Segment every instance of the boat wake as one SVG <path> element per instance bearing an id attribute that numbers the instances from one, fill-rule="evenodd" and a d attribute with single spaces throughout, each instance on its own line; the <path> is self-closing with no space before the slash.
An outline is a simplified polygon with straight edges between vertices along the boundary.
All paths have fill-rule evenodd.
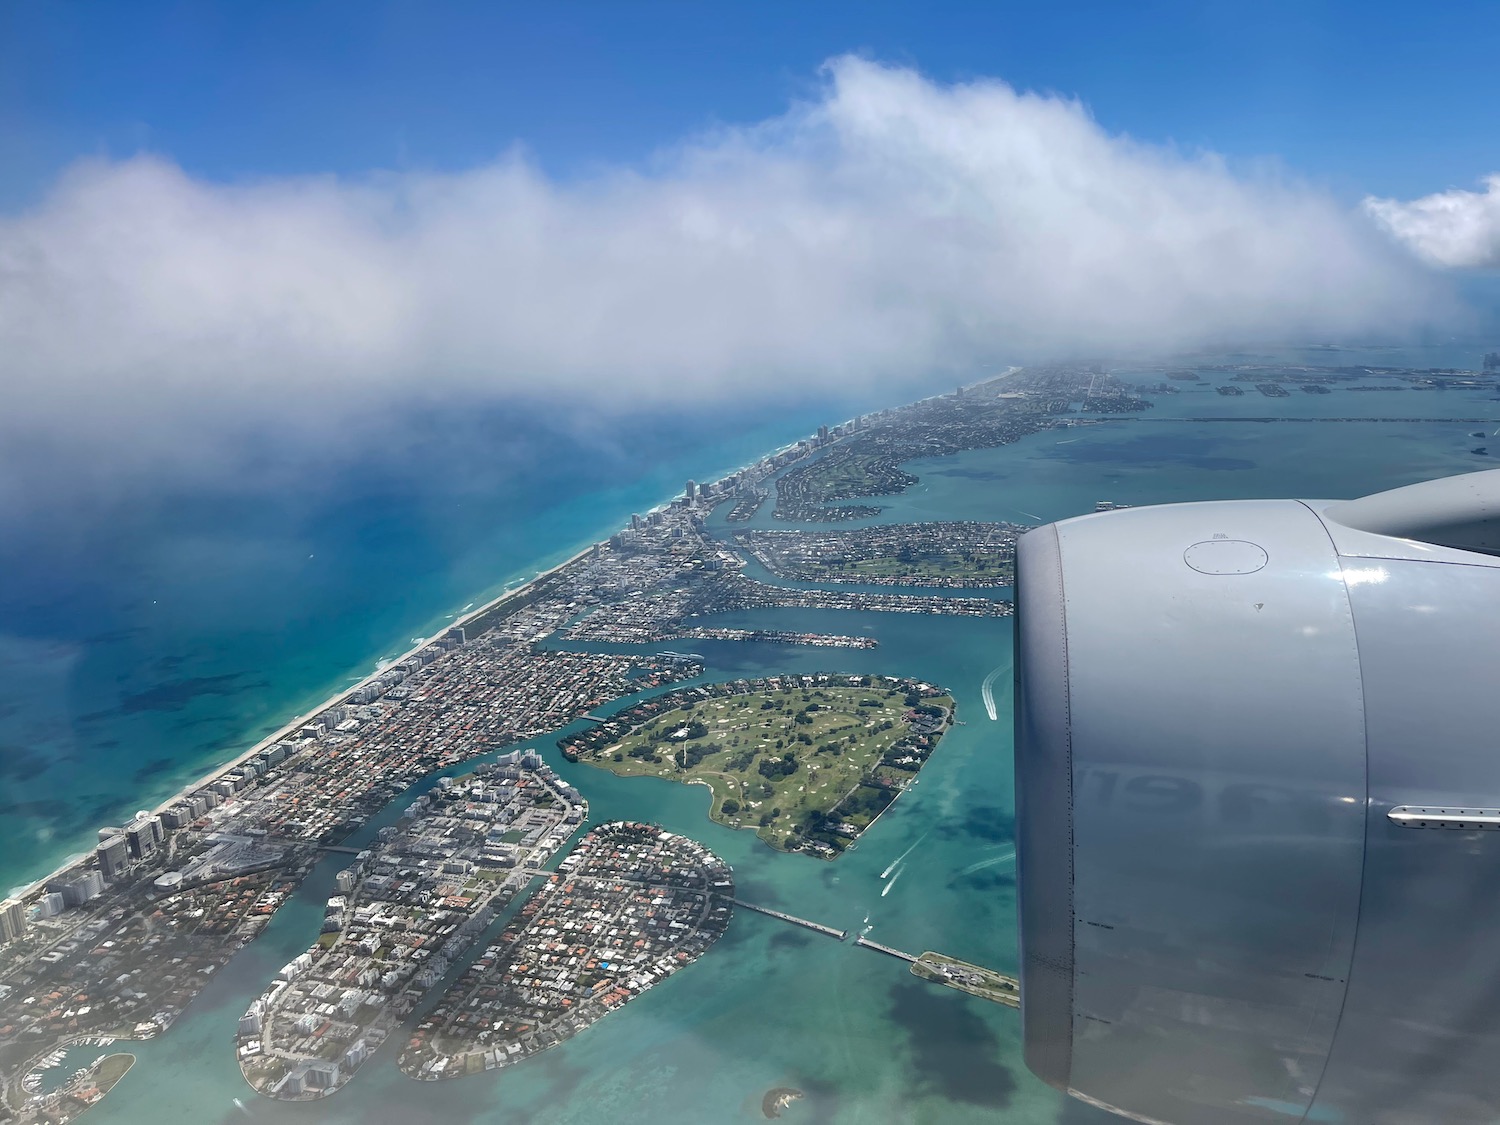
<path id="1" fill-rule="evenodd" d="M 991 721 L 998 721 L 998 713 L 993 688 L 994 684 L 999 677 L 1010 669 L 1011 665 L 1007 663 L 996 668 L 982 681 L 981 692 L 982 702 Z"/>
<path id="2" fill-rule="evenodd" d="M 882 888 L 880 896 L 885 897 L 895 885 L 904 872 L 904 864 L 897 867 L 895 873 Z"/>
<path id="3" fill-rule="evenodd" d="M 903 862 L 922 842 L 930 832 L 925 832 L 909 847 L 887 866 L 879 878 L 884 879 L 889 877 L 893 871 L 899 867 Z"/>
<path id="4" fill-rule="evenodd" d="M 978 861 L 962 869 L 960 876 L 969 875 L 993 866 L 1014 861 L 1016 854 L 1015 848 L 1011 848 L 1005 854 Z"/>

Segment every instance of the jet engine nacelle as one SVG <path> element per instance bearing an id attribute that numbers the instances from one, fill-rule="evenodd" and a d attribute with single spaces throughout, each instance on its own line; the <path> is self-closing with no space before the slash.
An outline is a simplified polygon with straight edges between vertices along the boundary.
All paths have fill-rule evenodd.
<path id="1" fill-rule="evenodd" d="M 1500 470 L 1435 481 L 1347 502 L 1278 500 L 1199 503 L 1113 511 L 1045 525 L 1020 538 L 1017 567 L 1016 785 L 1024 1030 L 1027 1065 L 1050 1085 L 1139 1121 L 1191 1125 L 1267 1122 L 1420 1123 L 1491 1122 L 1500 1116 L 1500 557 Z"/>

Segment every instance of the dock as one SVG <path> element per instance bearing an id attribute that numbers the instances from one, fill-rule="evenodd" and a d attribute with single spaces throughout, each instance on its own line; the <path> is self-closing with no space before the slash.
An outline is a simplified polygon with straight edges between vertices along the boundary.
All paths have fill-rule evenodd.
<path id="1" fill-rule="evenodd" d="M 874 950 L 913 964 L 919 959 L 915 956 L 886 945 L 870 940 L 864 936 L 856 937 L 854 944 Z"/>
<path id="2" fill-rule="evenodd" d="M 818 932 L 841 941 L 847 939 L 847 931 L 841 930 L 766 907 L 730 897 L 724 896 L 733 905 Z"/>

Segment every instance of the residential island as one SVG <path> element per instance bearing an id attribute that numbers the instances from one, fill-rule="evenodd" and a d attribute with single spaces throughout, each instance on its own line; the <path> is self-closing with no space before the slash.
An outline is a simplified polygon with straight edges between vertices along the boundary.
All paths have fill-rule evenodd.
<path id="1" fill-rule="evenodd" d="M 937 522 L 872 526 L 855 530 L 775 530 L 738 532 L 732 539 L 777 578 L 801 581 L 920 587 L 1006 587 L 1013 583 L 1016 539 L 1028 526 L 1010 523 Z"/>
<path id="2" fill-rule="evenodd" d="M 398 1064 L 411 1077 L 427 1080 L 449 1079 L 510 1065 L 573 1036 L 701 956 L 729 926 L 734 888 L 730 867 L 701 844 L 651 825 L 615 821 L 592 829 L 526 903 L 495 944 L 486 949 L 411 1033 Z"/>
<path id="3" fill-rule="evenodd" d="M 328 901 L 321 934 L 313 947 L 286 965 L 240 1020 L 236 1046 L 242 1073 L 257 1092 L 285 1100 L 312 1100 L 340 1090 L 517 894 L 521 893 L 587 816 L 587 803 L 532 752 L 512 752 L 467 776 L 441 779 L 436 790 L 417 799 L 395 826 L 381 830 L 379 843 L 359 852 L 353 865 L 338 875 L 337 894 Z"/>
<path id="4" fill-rule="evenodd" d="M 776 849 L 833 859 L 853 843 L 914 780 L 953 719 L 954 701 L 944 690 L 918 681 L 890 677 L 819 674 L 696 685 L 645 700 L 593 728 L 565 738 L 558 744 L 566 757 L 626 776 L 651 776 L 708 786 L 712 794 L 708 816 L 723 825 L 755 829 L 759 838 Z"/>

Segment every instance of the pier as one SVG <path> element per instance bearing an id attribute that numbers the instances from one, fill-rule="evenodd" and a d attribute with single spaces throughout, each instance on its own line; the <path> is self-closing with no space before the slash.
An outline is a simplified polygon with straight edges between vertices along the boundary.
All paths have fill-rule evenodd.
<path id="1" fill-rule="evenodd" d="M 886 945 L 870 940 L 863 936 L 855 938 L 855 944 L 865 947 L 914 964 L 919 958 L 910 954 Z"/>
<path id="2" fill-rule="evenodd" d="M 843 942 L 847 937 L 847 931 L 841 930 L 766 907 L 751 903 L 732 897 L 728 899 L 733 905 L 815 931 Z"/>

